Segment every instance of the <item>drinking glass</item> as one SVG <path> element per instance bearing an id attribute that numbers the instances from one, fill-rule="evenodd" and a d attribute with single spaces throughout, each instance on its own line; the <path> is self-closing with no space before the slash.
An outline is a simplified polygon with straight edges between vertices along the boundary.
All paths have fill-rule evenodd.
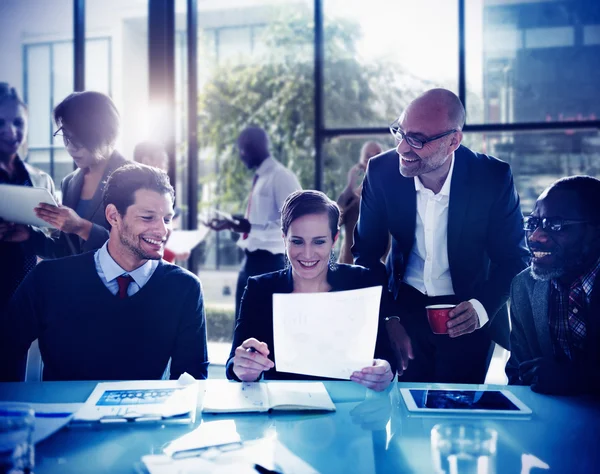
<path id="1" fill-rule="evenodd" d="M 431 432 L 431 447 L 434 466 L 438 474 L 495 474 L 497 435 L 495 430 L 480 425 L 451 423 L 435 425 Z"/>
<path id="2" fill-rule="evenodd" d="M 34 462 L 34 450 L 32 441 L 32 437 L 35 421 L 35 414 L 33 409 L 29 405 L 22 403 L 18 403 L 0 402 L 0 474 L 28 474 L 33 472 Z"/>

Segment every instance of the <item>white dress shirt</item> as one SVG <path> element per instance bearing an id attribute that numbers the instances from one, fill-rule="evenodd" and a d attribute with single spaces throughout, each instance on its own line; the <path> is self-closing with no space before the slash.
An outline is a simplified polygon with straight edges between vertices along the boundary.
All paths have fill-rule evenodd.
<path id="1" fill-rule="evenodd" d="M 252 192 L 250 211 L 247 217 L 251 224 L 251 228 L 247 239 L 240 238 L 236 244 L 247 251 L 265 250 L 275 254 L 283 254 L 285 249 L 282 237 L 281 224 L 281 209 L 285 200 L 292 192 L 302 189 L 296 176 L 288 169 L 272 157 L 267 157 L 256 170 L 257 179 Z"/>
<path id="2" fill-rule="evenodd" d="M 417 202 L 417 209 L 415 233 L 415 241 L 408 260 L 403 281 L 428 296 L 454 295 L 448 257 L 447 239 L 448 235 L 448 212 L 452 177 L 454 166 L 454 155 L 452 155 L 449 173 L 439 193 L 435 194 L 424 186 L 418 176 L 414 177 Z M 489 319 L 486 310 L 477 299 L 470 300 L 477 313 L 481 328 Z"/>
<path id="3" fill-rule="evenodd" d="M 117 295 L 119 289 L 116 277 L 123 275 L 130 275 L 134 281 L 129 284 L 127 291 L 128 296 L 131 296 L 138 292 L 148 281 L 151 277 L 159 264 L 159 260 L 148 260 L 145 264 L 130 272 L 125 271 L 112 257 L 108 251 L 108 240 L 101 248 L 97 250 L 94 256 L 96 270 L 103 283 L 113 295 Z"/>

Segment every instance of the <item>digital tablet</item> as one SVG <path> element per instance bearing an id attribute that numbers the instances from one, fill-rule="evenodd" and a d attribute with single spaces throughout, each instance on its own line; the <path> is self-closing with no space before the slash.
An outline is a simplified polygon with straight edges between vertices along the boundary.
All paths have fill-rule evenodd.
<path id="1" fill-rule="evenodd" d="M 470 414 L 524 415 L 531 415 L 532 411 L 512 393 L 507 390 L 467 390 L 423 389 L 401 388 L 401 394 L 409 411 L 423 414 L 427 413 Z"/>
<path id="2" fill-rule="evenodd" d="M 51 194 L 46 188 L 1 184 L 0 187 L 0 217 L 8 222 L 12 222 L 40 227 L 52 227 L 50 224 L 37 217 L 33 209 L 41 202 L 51 204 L 56 206 L 58 205 Z"/>

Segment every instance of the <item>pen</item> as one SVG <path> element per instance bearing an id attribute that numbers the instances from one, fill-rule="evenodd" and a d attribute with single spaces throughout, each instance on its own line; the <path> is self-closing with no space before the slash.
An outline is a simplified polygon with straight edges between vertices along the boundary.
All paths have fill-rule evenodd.
<path id="1" fill-rule="evenodd" d="M 258 464 L 254 464 L 254 469 L 261 474 L 282 474 L 277 471 L 268 469 L 265 467 Z"/>

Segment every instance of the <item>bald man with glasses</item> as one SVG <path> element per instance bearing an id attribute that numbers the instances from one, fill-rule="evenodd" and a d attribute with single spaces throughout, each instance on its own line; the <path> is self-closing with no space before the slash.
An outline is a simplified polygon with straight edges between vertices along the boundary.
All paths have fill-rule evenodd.
<path id="1" fill-rule="evenodd" d="M 465 115 L 464 107 L 456 95 L 446 89 L 433 89 L 416 98 L 389 128 L 397 143 L 396 148 L 371 159 L 363 185 L 359 219 L 355 230 L 353 252 L 355 263 L 377 270 L 396 303 L 397 315 L 386 318 L 386 327 L 398 359 L 400 381 L 464 383 L 483 383 L 494 348 L 493 339 L 505 348 L 509 348 L 509 324 L 506 304 L 512 278 L 526 267 L 527 258 L 520 206 L 509 165 L 495 158 L 474 152 L 461 145 Z M 455 304 L 447 324 L 448 334 L 433 334 L 428 324 L 425 306 L 442 303 Z M 392 234 L 392 246 L 384 267 L 380 260 L 387 247 L 388 233 Z"/>

